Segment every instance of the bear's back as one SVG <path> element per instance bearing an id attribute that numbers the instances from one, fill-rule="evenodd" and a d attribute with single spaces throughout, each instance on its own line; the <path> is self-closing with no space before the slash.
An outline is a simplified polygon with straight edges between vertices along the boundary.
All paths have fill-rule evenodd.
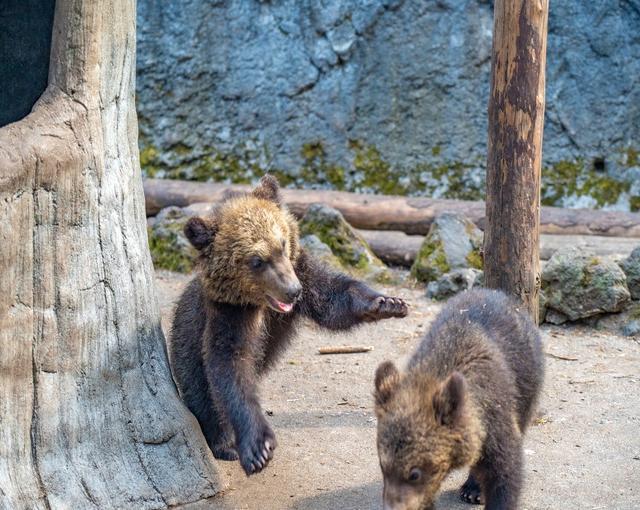
<path id="1" fill-rule="evenodd" d="M 474 289 L 455 296 L 446 303 L 410 361 L 410 365 L 424 364 L 443 377 L 447 377 L 447 371 L 456 370 L 464 371 L 464 366 L 469 366 L 471 371 L 476 370 L 485 372 L 481 374 L 466 374 L 480 378 L 489 378 L 500 373 L 506 373 L 506 380 L 516 384 L 514 397 L 522 425 L 526 424 L 543 379 L 543 355 L 539 332 L 536 326 L 515 301 L 500 291 L 484 289 Z M 512 394 L 512 389 L 503 387 L 504 395 Z M 474 357 L 481 361 L 474 364 Z"/>

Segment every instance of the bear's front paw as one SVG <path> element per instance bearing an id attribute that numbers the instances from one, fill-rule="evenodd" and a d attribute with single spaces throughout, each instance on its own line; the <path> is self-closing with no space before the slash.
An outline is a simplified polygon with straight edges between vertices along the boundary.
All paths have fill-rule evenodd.
<path id="1" fill-rule="evenodd" d="M 484 498 L 480 487 L 473 477 L 470 475 L 467 480 L 462 486 L 460 490 L 460 497 L 462 501 L 473 504 L 479 505 L 484 503 Z"/>
<path id="2" fill-rule="evenodd" d="M 369 307 L 364 314 L 364 321 L 373 321 L 395 317 L 405 317 L 408 313 L 408 305 L 403 299 L 395 297 L 378 296 L 369 303 Z"/>
<path id="3" fill-rule="evenodd" d="M 265 424 L 259 428 L 251 435 L 245 438 L 240 442 L 238 450 L 239 450 L 240 462 L 247 476 L 257 473 L 264 469 L 273 457 L 273 453 L 277 445 L 277 442 L 274 433 L 268 425 Z"/>

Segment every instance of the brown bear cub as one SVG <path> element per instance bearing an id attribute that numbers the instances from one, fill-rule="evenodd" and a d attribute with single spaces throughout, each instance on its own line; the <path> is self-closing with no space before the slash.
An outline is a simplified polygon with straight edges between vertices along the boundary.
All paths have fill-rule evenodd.
<path id="1" fill-rule="evenodd" d="M 351 277 L 332 271 L 314 260 L 299 247 L 297 223 L 280 201 L 278 183 L 272 176 L 265 176 L 252 193 L 230 195 L 208 218 L 191 218 L 185 226 L 185 235 L 199 252 L 198 273 L 181 296 L 175 314 L 168 349 L 173 374 L 182 398 L 198 420 L 215 458 L 230 460 L 239 459 L 246 474 L 258 473 L 267 465 L 276 446 L 275 435 L 266 420 L 258 399 L 258 381 L 287 345 L 301 319 L 308 318 L 331 330 L 347 330 L 360 323 L 393 317 L 406 317 L 408 307 L 403 300 L 384 296 Z"/>
<path id="2" fill-rule="evenodd" d="M 409 362 L 405 373 L 400 374 L 392 362 L 384 362 L 378 367 L 375 378 L 375 405 L 378 422 L 377 438 L 379 458 L 384 480 L 384 509 L 421 510 L 432 509 L 439 486 L 450 471 L 470 465 L 470 475 L 461 490 L 462 500 L 474 503 L 485 503 L 487 509 L 516 510 L 521 483 L 523 435 L 531 419 L 543 379 L 543 356 L 540 337 L 536 326 L 505 293 L 491 290 L 471 290 L 455 297 L 447 302 Z"/>

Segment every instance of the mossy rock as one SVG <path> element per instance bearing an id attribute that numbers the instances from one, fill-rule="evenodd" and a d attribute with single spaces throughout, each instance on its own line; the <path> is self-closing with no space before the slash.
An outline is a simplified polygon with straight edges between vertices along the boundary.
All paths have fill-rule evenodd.
<path id="1" fill-rule="evenodd" d="M 626 278 L 621 268 L 614 262 L 575 248 L 566 248 L 556 252 L 546 264 L 542 273 L 542 289 L 546 297 L 547 313 L 548 322 L 552 311 L 558 312 L 572 321 L 583 319 L 607 312 L 619 312 L 630 299 L 630 294 L 626 284 Z"/>
<path id="2" fill-rule="evenodd" d="M 639 246 L 633 250 L 629 257 L 621 262 L 620 265 L 625 274 L 627 279 L 627 283 L 632 299 L 640 300 L 640 246 Z"/>
<path id="3" fill-rule="evenodd" d="M 302 236 L 315 236 L 323 243 L 328 246 L 332 253 L 340 262 L 343 268 L 356 275 L 372 281 L 383 283 L 390 283 L 393 279 L 392 273 L 382 261 L 376 257 L 366 241 L 352 228 L 339 211 L 323 204 L 312 204 L 300 222 L 300 231 Z"/>
<path id="4" fill-rule="evenodd" d="M 422 244 L 411 269 L 412 274 L 418 281 L 425 282 L 435 281 L 445 274 L 455 269 L 465 268 L 482 269 L 483 265 L 481 252 L 482 240 L 482 233 L 469 219 L 461 215 L 452 213 L 444 213 L 436 218 Z"/>
<path id="5" fill-rule="evenodd" d="M 322 242 L 316 235 L 312 234 L 301 237 L 300 242 L 300 246 L 310 255 L 316 259 L 331 267 L 338 270 L 343 271 L 345 268 L 341 261 L 333 253 L 328 245 Z"/>
<path id="6" fill-rule="evenodd" d="M 187 273 L 192 270 L 196 254 L 195 250 L 186 238 L 183 232 L 184 225 L 190 216 L 178 207 L 168 207 L 158 213 L 152 226 L 148 228 L 149 245 L 153 263 L 156 269 L 164 269 L 177 272 Z"/>

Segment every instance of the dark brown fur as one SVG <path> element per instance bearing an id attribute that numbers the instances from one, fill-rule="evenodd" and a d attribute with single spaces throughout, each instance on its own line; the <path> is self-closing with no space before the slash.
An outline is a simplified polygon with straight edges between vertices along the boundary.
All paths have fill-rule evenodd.
<path id="1" fill-rule="evenodd" d="M 306 317 L 329 329 L 346 330 L 362 322 L 407 315 L 407 306 L 401 299 L 385 297 L 357 280 L 325 268 L 299 248 L 297 223 L 281 204 L 277 182 L 267 175 L 251 194 L 230 196 L 209 218 L 192 218 L 185 227 L 185 234 L 200 253 L 198 274 L 185 290 L 176 309 L 169 346 L 172 370 L 182 398 L 197 418 L 215 457 L 229 460 L 239 459 L 247 475 L 258 472 L 268 464 L 276 445 L 275 435 L 266 420 L 258 399 L 258 381 L 289 343 L 301 318 Z M 293 306 L 289 313 L 281 313 L 280 306 Z"/>
<path id="2" fill-rule="evenodd" d="M 378 449 L 385 486 L 384 493 L 385 509 L 419 510 L 432 509 L 441 482 L 451 470 L 470 465 L 470 474 L 460 493 L 465 501 L 479 503 L 484 500 L 488 509 L 516 510 L 522 478 L 522 436 L 530 421 L 543 380 L 543 356 L 538 330 L 528 316 L 518 310 L 514 302 L 500 291 L 473 290 L 454 297 L 445 305 L 409 362 L 406 372 L 402 375 L 391 362 L 382 363 L 376 372 L 375 395 L 378 423 Z"/>

